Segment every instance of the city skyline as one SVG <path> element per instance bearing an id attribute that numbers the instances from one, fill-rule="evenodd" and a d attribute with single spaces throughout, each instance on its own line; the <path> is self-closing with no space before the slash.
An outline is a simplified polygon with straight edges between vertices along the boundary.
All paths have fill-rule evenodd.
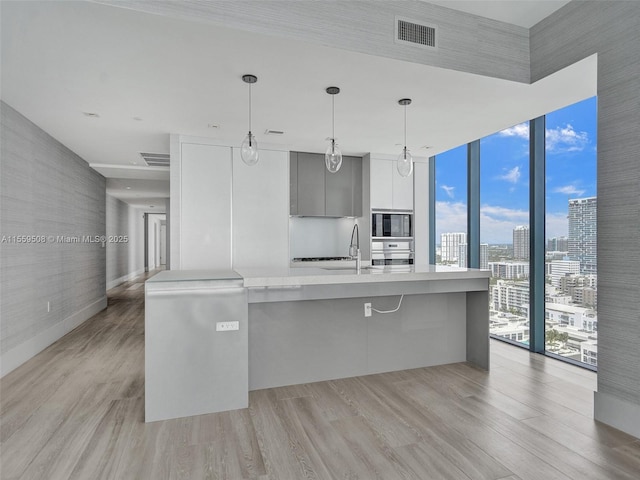
<path id="1" fill-rule="evenodd" d="M 596 196 L 596 96 L 546 115 L 546 178 L 547 184 L 546 199 L 546 238 L 568 236 L 568 208 L 569 200 Z M 481 226 L 480 239 L 482 243 L 495 244 L 512 244 L 512 233 L 515 226 L 529 224 L 529 162 L 528 121 L 484 138 L 480 140 L 481 162 Z M 442 232 L 466 232 L 466 144 L 436 156 L 436 238 L 440 239 Z"/>

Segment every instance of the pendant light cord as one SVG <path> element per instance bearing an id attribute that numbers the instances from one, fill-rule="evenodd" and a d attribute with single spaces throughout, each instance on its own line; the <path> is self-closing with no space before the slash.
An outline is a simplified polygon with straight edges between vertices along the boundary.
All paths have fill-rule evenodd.
<path id="1" fill-rule="evenodd" d="M 404 157 L 406 160 L 406 121 L 407 105 L 404 105 Z"/>
<path id="2" fill-rule="evenodd" d="M 332 145 L 332 154 L 335 153 L 335 111 L 334 107 L 335 103 L 335 95 L 331 95 L 332 101 L 332 141 L 331 139 Z"/>
<path id="3" fill-rule="evenodd" d="M 249 122 L 249 132 L 251 132 L 251 116 L 252 112 L 251 107 L 251 84 L 249 83 Z"/>
<path id="4" fill-rule="evenodd" d="M 335 99 L 335 95 L 332 95 L 332 139 L 335 140 L 335 102 L 334 104 Z"/>

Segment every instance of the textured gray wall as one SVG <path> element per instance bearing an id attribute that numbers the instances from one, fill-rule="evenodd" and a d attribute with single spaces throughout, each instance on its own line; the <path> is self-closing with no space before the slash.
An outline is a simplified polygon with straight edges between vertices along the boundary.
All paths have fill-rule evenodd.
<path id="1" fill-rule="evenodd" d="M 1 102 L 0 225 L 0 236 L 25 235 L 64 236 L 105 235 L 105 179 L 89 167 L 86 162 L 5 103 Z M 105 250 L 100 243 L 65 243 L 47 239 L 46 243 L 28 244 L 0 243 L 0 304 L 1 326 L 0 350 L 3 362 L 3 372 L 17 365 L 12 364 L 18 357 L 23 361 L 31 355 L 52 337 L 82 321 L 82 312 L 91 313 L 105 297 Z M 26 348 L 21 354 L 11 356 L 11 351 Z M 47 313 L 47 302 L 51 302 L 51 311 Z"/>
<path id="2" fill-rule="evenodd" d="M 528 29 L 419 1 L 384 1 L 378 0 L 360 1 L 346 0 L 338 1 L 246 0 L 242 1 L 228 0 L 213 1 L 189 0 L 162 2 L 155 0 L 97 0 L 102 3 L 185 19 L 202 21 L 253 32 L 285 37 L 353 51 L 521 82 L 529 83 L 529 56 Z M 394 42 L 395 15 L 438 26 L 438 50 L 434 51 Z"/>
<path id="3" fill-rule="evenodd" d="M 532 28 L 530 37 L 532 82 L 542 78 L 593 53 L 598 53 L 598 253 L 598 315 L 599 319 L 598 348 L 598 392 L 624 401 L 640 408 L 640 281 L 640 163 L 640 2 L 634 1 L 599 2 L 595 1 L 573 1 Z M 596 396 L 596 419 L 599 410 Z"/>

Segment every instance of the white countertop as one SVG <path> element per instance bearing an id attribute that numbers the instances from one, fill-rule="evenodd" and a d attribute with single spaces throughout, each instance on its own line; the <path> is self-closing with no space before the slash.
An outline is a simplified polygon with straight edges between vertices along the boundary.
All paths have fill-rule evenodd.
<path id="1" fill-rule="evenodd" d="M 448 280 L 490 278 L 490 271 L 437 265 L 411 265 L 413 266 L 372 267 L 362 268 L 360 273 L 355 272 L 355 268 L 279 268 L 238 268 L 234 270 L 244 278 L 244 287 L 279 287 L 309 285 L 347 284 L 392 282 L 409 282 L 433 280 Z"/>

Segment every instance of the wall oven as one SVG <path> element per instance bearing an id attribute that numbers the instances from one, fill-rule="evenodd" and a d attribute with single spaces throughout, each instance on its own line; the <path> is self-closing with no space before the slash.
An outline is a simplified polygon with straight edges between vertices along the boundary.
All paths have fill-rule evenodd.
<path id="1" fill-rule="evenodd" d="M 372 265 L 414 265 L 414 255 L 413 240 L 408 240 L 380 241 L 372 240 L 371 261 Z"/>
<path id="2" fill-rule="evenodd" d="M 372 214 L 372 237 L 377 238 L 389 237 L 396 238 L 409 238 L 413 237 L 413 215 L 409 212 L 374 211 Z"/>

